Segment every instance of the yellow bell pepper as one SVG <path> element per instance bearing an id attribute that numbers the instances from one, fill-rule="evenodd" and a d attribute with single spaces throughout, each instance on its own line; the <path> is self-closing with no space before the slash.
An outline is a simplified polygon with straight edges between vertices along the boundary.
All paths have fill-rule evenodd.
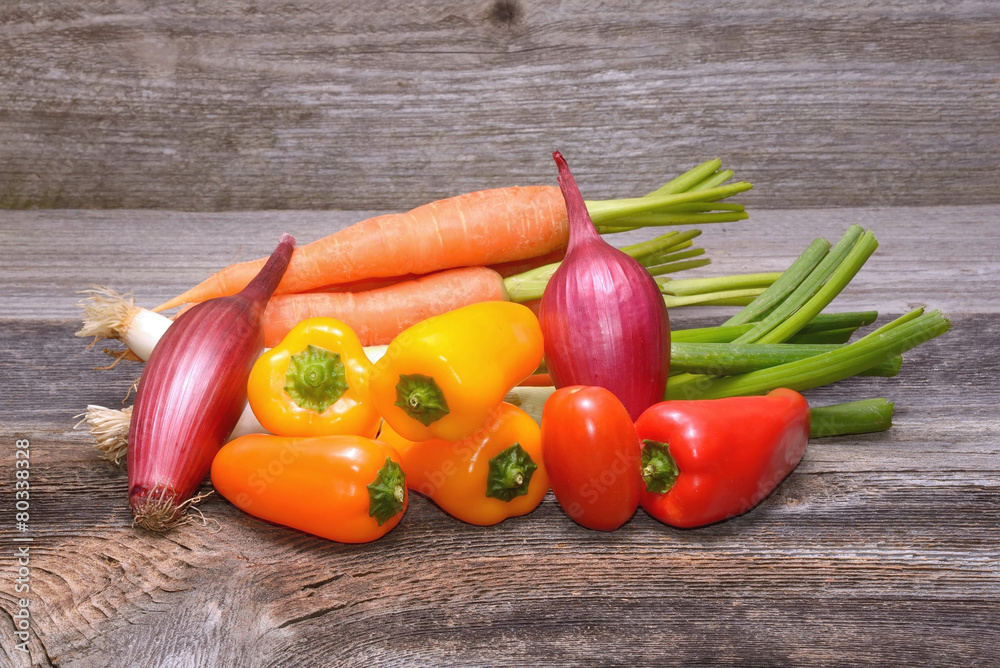
<path id="1" fill-rule="evenodd" d="M 444 511 L 462 521 L 481 526 L 494 525 L 508 518 L 528 514 L 538 507 L 548 492 L 549 480 L 544 465 L 539 425 L 521 409 L 506 403 L 501 403 L 483 426 L 465 438 L 454 442 L 437 439 L 420 442 L 406 440 L 384 423 L 378 439 L 391 446 L 399 455 L 408 488 L 430 498 Z"/>
<path id="2" fill-rule="evenodd" d="M 541 330 L 536 317 L 528 307 L 510 302 L 492 301 L 469 305 L 425 320 L 403 331 L 390 343 L 384 357 L 375 364 L 371 377 L 371 396 L 380 415 L 401 436 L 413 442 L 436 438 L 452 442 L 462 439 L 484 424 L 509 390 L 537 369 L 544 354 Z"/>
<path id="3" fill-rule="evenodd" d="M 251 409 L 264 428 L 275 434 L 287 436 L 355 435 L 374 438 L 380 423 L 380 418 L 371 399 L 369 382 L 372 366 L 357 336 L 344 322 L 331 318 L 312 318 L 301 322 L 289 332 L 279 345 L 261 355 L 252 369 L 248 383 L 248 396 Z"/>

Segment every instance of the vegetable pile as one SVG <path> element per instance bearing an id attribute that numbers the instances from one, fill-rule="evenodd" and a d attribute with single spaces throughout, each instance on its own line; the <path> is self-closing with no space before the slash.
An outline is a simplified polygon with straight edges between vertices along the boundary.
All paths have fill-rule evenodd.
<path id="1" fill-rule="evenodd" d="M 949 330 L 940 312 L 917 309 L 856 338 L 855 332 L 876 322 L 877 311 L 831 313 L 826 310 L 879 246 L 872 232 L 852 225 L 836 243 L 817 238 L 784 272 L 680 279 L 672 274 L 709 263 L 693 242 L 699 230 L 673 231 L 618 249 L 601 236 L 647 227 L 740 221 L 748 216 L 741 205 L 723 201 L 750 188 L 713 159 L 640 198 L 585 202 L 562 155 L 555 153 L 559 187 L 509 188 L 478 192 L 363 221 L 302 247 L 285 234 L 270 258 L 233 265 L 151 310 L 105 287 L 87 290 L 80 337 L 121 340 L 125 348 L 105 351 L 117 359 L 145 362 L 133 407 L 115 410 L 89 405 L 85 417 L 103 458 L 127 461 L 130 508 L 137 526 L 161 533 L 189 521 L 206 475 L 224 498 L 249 515 L 342 543 L 368 542 L 383 536 L 400 522 L 414 491 L 460 521 L 485 526 L 533 512 L 551 491 L 569 519 L 590 530 L 613 531 L 629 521 L 639 508 L 666 525 L 693 529 L 745 513 L 765 499 L 797 467 L 811 438 L 881 431 L 891 427 L 893 403 L 873 397 L 834 406 L 812 406 L 801 392 L 859 375 L 895 376 L 905 352 Z M 741 307 L 718 326 L 671 331 L 668 310 L 705 304 Z M 181 307 L 173 318 L 160 312 Z"/>

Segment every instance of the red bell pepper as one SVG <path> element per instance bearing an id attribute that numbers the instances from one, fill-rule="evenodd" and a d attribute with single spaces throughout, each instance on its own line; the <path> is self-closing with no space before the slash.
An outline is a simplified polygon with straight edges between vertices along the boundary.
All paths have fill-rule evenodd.
<path id="1" fill-rule="evenodd" d="M 764 396 L 739 397 L 711 400 L 661 402 L 650 407 L 636 420 L 636 431 L 643 443 L 642 470 L 645 484 L 640 496 L 640 505 L 653 517 L 671 526 L 688 528 L 706 525 L 746 512 L 770 494 L 795 467 L 804 455 L 810 432 L 810 412 L 807 400 L 800 393 L 787 389 L 776 389 Z"/>

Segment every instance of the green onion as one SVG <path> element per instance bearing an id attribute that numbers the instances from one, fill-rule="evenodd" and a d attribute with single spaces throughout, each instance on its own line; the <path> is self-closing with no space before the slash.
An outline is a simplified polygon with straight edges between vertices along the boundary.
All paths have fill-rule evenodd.
<path id="1" fill-rule="evenodd" d="M 925 314 L 919 309 L 894 321 L 857 341 L 823 354 L 757 371 L 731 376 L 714 378 L 684 374 L 669 378 L 666 395 L 668 399 L 716 398 L 760 394 L 781 387 L 802 391 L 839 381 L 858 374 L 948 331 L 950 324 L 937 310 Z"/>
<path id="2" fill-rule="evenodd" d="M 862 235 L 845 259 L 839 264 L 826 281 L 794 314 L 777 324 L 769 331 L 755 339 L 760 343 L 771 343 L 783 341 L 795 333 L 807 322 L 822 311 L 849 283 L 876 249 L 878 245 L 872 232 L 868 231 Z"/>
<path id="3" fill-rule="evenodd" d="M 705 294 L 697 294 L 681 297 L 664 296 L 663 299 L 668 308 L 697 305 L 741 305 L 749 303 L 763 292 L 764 288 L 749 288 L 751 289 L 722 291 Z"/>
<path id="4" fill-rule="evenodd" d="M 732 170 L 720 170 L 722 161 L 715 159 L 706 162 L 673 179 L 663 186 L 643 197 L 586 202 L 587 209 L 598 231 L 603 234 L 627 231 L 646 226 L 720 223 L 741 221 L 749 216 L 742 205 L 718 201 L 752 188 L 751 184 L 743 182 L 725 184 L 733 175 Z"/>
<path id="5" fill-rule="evenodd" d="M 704 249 L 691 249 L 678 253 L 682 249 L 688 249 L 691 245 L 691 239 L 699 235 L 701 231 L 694 230 L 682 233 L 673 231 L 650 240 L 619 249 L 637 260 L 646 267 L 648 272 L 659 274 L 671 272 L 708 264 L 708 259 L 690 260 L 690 256 L 704 254 Z M 508 277 L 503 282 L 510 301 L 521 303 L 541 298 L 546 285 L 561 263 L 555 262 Z"/>
<path id="6" fill-rule="evenodd" d="M 670 372 L 674 374 L 680 373 L 705 374 L 718 376 L 740 374 L 789 363 L 833 351 L 841 347 L 837 345 L 811 344 L 786 344 L 695 343 L 672 342 Z M 901 356 L 896 356 L 861 372 L 857 375 L 890 377 L 898 374 L 902 361 Z"/>
<path id="7" fill-rule="evenodd" d="M 824 239 L 816 239 L 807 248 L 779 278 L 775 280 L 765 292 L 759 298 L 725 322 L 724 325 L 734 325 L 747 323 L 758 319 L 779 303 L 798 286 L 815 268 L 826 255 L 830 248 L 830 243 Z"/>
<path id="8" fill-rule="evenodd" d="M 875 398 L 822 407 L 811 407 L 810 437 L 815 438 L 842 435 L 868 433 L 887 430 L 891 427 L 894 403 L 882 398 Z"/>
<path id="9" fill-rule="evenodd" d="M 827 279 L 844 263 L 864 232 L 860 226 L 855 225 L 850 227 L 841 239 L 803 280 L 761 320 L 757 322 L 752 330 L 739 338 L 738 342 L 776 342 L 773 338 L 765 341 L 764 337 L 774 329 L 787 321 L 822 288 Z M 800 328 L 811 316 L 801 322 L 796 321 Z"/>
<path id="10" fill-rule="evenodd" d="M 662 293 L 675 296 L 683 296 L 706 293 L 711 291 L 724 290 L 758 288 L 768 288 L 785 274 L 774 271 L 773 273 L 765 273 L 747 274 L 708 278 L 688 279 L 676 279 L 664 278 L 658 279 Z M 724 324 L 740 324 L 728 322 Z"/>
<path id="11" fill-rule="evenodd" d="M 829 331 L 838 332 L 847 331 L 851 334 L 859 327 L 872 324 L 877 317 L 877 311 L 862 311 L 827 314 L 823 313 L 819 314 L 802 329 L 799 334 L 791 338 L 788 342 L 807 342 L 798 340 L 807 335 L 819 335 Z M 672 331 L 672 342 L 710 343 L 714 342 L 723 343 L 730 342 L 753 327 L 752 323 L 740 325 L 726 325 L 700 328 L 678 329 Z"/>

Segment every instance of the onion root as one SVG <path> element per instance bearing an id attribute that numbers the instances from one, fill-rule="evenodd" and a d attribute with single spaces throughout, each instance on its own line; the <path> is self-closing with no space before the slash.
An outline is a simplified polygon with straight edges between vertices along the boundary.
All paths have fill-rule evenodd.
<path id="1" fill-rule="evenodd" d="M 201 518 L 203 524 L 207 523 L 203 514 L 196 506 L 199 502 L 214 493 L 211 491 L 193 496 L 180 503 L 176 503 L 174 491 L 168 487 L 158 486 L 141 498 L 132 502 L 133 526 L 137 526 L 155 533 L 166 533 L 181 526 L 189 524 L 195 521 L 195 517 L 186 511 L 196 511 Z"/>

